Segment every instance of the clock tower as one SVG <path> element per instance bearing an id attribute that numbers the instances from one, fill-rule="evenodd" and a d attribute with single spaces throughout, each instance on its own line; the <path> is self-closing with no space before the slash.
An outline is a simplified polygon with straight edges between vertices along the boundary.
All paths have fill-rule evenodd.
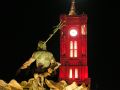
<path id="1" fill-rule="evenodd" d="M 60 63 L 61 63 L 59 75 L 60 80 L 65 80 L 70 84 L 75 81 L 78 83 L 76 84 L 82 84 L 80 83 L 85 82 L 87 85 L 89 80 L 88 78 L 88 74 L 87 57 L 87 18 L 88 18 L 86 14 L 77 15 L 75 11 L 75 0 L 72 0 L 71 7 L 68 15 L 61 15 L 59 20 L 64 22 L 64 26 L 61 28 L 60 33 Z"/>

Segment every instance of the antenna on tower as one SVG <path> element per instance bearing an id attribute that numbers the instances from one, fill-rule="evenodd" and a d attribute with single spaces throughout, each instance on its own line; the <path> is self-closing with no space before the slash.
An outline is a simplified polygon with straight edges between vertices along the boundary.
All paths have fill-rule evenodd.
<path id="1" fill-rule="evenodd" d="M 75 10 L 76 12 L 75 5 L 75 0 L 72 0 L 71 3 L 70 12 L 69 10 L 69 15 L 76 15 L 76 14 Z"/>

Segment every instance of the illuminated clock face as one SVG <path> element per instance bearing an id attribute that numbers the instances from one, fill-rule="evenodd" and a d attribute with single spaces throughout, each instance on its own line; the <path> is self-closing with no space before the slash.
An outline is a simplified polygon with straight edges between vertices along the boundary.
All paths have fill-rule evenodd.
<path id="1" fill-rule="evenodd" d="M 71 30 L 70 31 L 70 35 L 72 36 L 76 36 L 77 34 L 77 30 L 73 29 Z"/>

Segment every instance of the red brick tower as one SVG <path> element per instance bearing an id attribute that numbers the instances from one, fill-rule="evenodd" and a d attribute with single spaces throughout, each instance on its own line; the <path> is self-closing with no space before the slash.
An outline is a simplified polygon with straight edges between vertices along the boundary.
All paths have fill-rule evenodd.
<path id="1" fill-rule="evenodd" d="M 75 11 L 75 0 L 72 0 L 71 7 L 68 15 L 61 15 L 60 18 L 61 21 L 65 22 L 64 26 L 61 28 L 60 33 L 60 62 L 62 65 L 60 67 L 60 71 L 59 76 L 60 80 L 65 80 L 69 83 L 73 83 L 71 82 L 75 81 L 79 84 L 81 84 L 83 82 L 88 83 L 88 74 L 87 57 L 87 15 L 85 14 L 77 15 Z"/>

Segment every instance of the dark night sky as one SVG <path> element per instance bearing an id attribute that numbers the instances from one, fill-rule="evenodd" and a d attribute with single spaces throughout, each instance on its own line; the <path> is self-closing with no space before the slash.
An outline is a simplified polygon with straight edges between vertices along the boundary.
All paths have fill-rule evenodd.
<path id="1" fill-rule="evenodd" d="M 13 1 L 3 1 L 0 9 L 0 23 L 1 21 L 0 28 L 0 53 L 1 51 L 0 58 L 0 79 L 4 79 L 4 80 L 8 81 L 15 77 L 15 73 L 20 66 L 27 60 L 36 49 L 38 40 L 46 40 L 53 29 L 53 26 L 57 25 L 59 21 L 59 17 L 61 14 L 68 13 L 70 1 L 68 0 L 41 0 L 37 1 L 31 1 L 22 3 L 18 5 L 17 2 Z M 120 40 L 118 39 L 119 35 L 118 33 L 119 27 L 118 29 L 119 24 L 117 23 L 119 18 L 118 11 L 119 13 L 117 2 L 106 2 L 99 0 L 75 0 L 77 1 L 76 6 L 78 15 L 79 13 L 85 12 L 88 16 L 88 58 L 89 72 L 90 76 L 92 79 L 92 87 L 96 90 L 107 90 L 115 88 L 116 88 L 117 90 L 118 86 L 114 87 L 114 85 L 118 85 L 118 83 L 119 63 L 119 53 L 117 53 L 119 47 L 118 43 Z M 59 61 L 59 33 L 58 31 L 54 37 L 48 42 L 48 50 L 52 52 L 57 60 Z"/>

